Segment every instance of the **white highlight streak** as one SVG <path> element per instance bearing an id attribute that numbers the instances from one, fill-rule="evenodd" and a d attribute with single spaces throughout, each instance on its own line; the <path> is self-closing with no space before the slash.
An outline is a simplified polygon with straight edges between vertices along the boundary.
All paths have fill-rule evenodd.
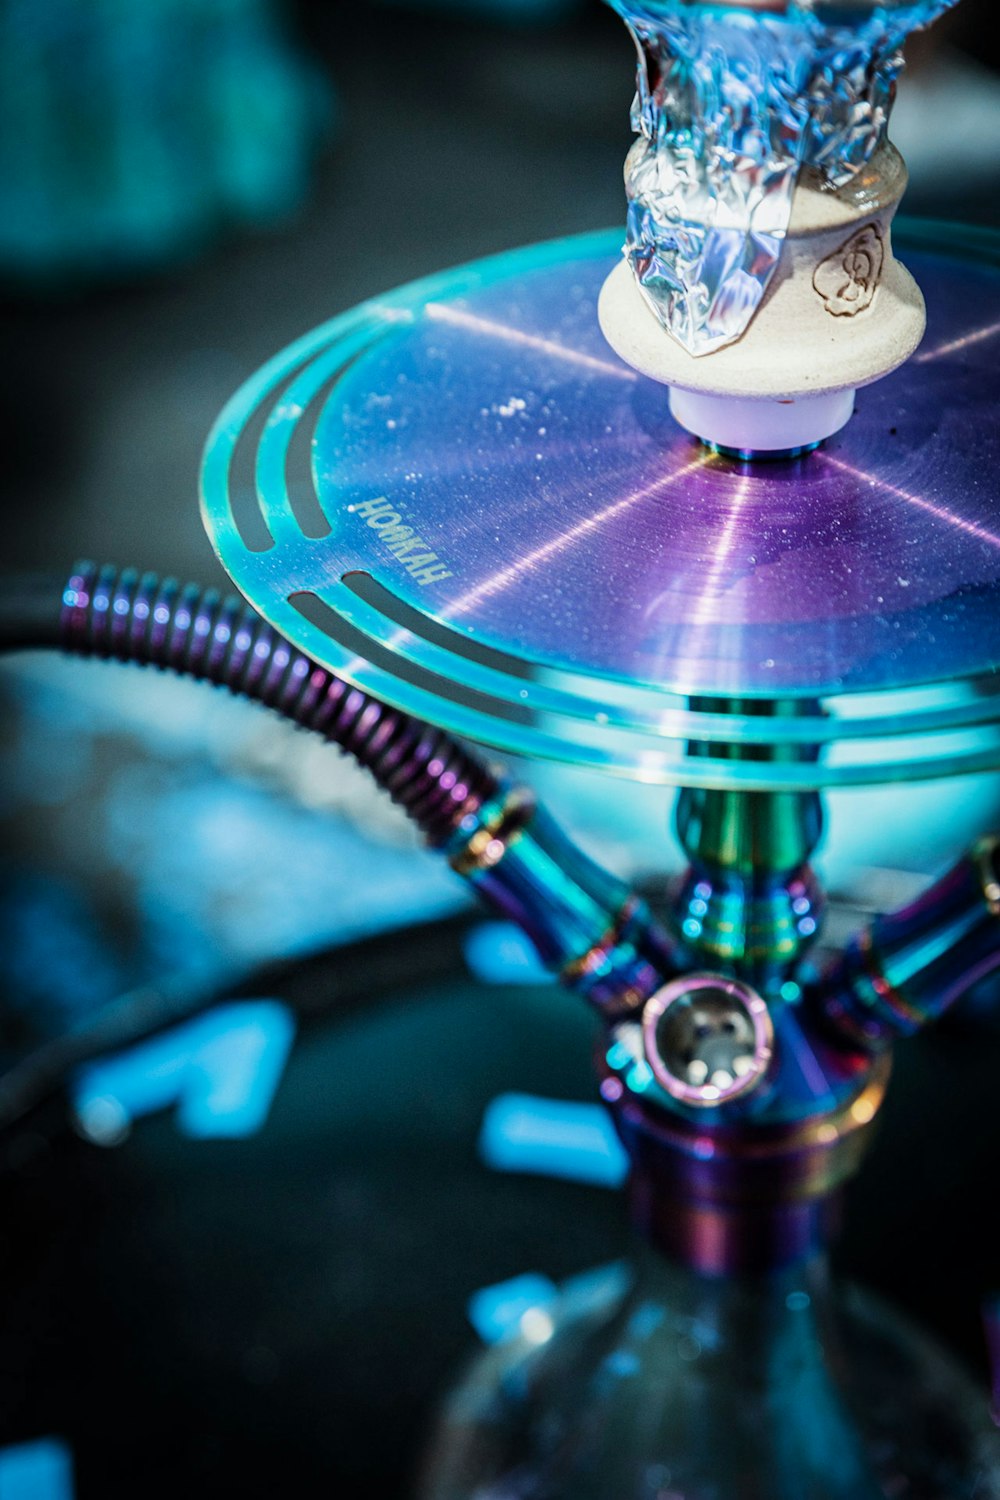
<path id="1" fill-rule="evenodd" d="M 994 336 L 1000 333 L 1000 321 L 974 331 L 929 351 L 918 353 L 915 357 L 915 363 L 925 363 L 941 358 Z"/>
<path id="2" fill-rule="evenodd" d="M 635 372 L 624 365 L 618 365 L 567 347 L 557 342 L 439 303 L 427 303 L 424 311 L 430 319 L 443 322 L 472 332 L 497 338 L 505 342 L 524 345 L 564 361 L 627 381 L 634 381 L 638 378 Z"/>
<path id="3" fill-rule="evenodd" d="M 703 585 L 698 594 L 689 624 L 695 629 L 708 625 L 713 619 L 713 605 L 718 593 L 718 586 L 726 569 L 732 549 L 738 533 L 738 522 L 749 493 L 749 482 L 747 476 L 742 475 L 736 480 L 733 505 L 720 533 L 713 559 L 706 573 Z"/>
<path id="4" fill-rule="evenodd" d="M 713 454 L 702 454 L 679 470 L 615 502 L 592 516 L 587 517 L 510 565 L 487 578 L 480 584 L 460 597 L 444 611 L 444 618 L 452 617 L 500 591 L 532 568 L 537 563 L 542 562 L 562 551 L 581 537 L 599 529 L 603 524 L 621 512 L 676 483 L 690 473 L 703 467 L 714 458 Z"/>
<path id="5" fill-rule="evenodd" d="M 945 507 L 924 499 L 835 457 L 829 453 L 822 453 L 822 458 L 828 463 L 860 480 L 877 487 L 893 495 L 974 537 L 1000 549 L 1000 537 L 976 523 L 967 520 Z"/>

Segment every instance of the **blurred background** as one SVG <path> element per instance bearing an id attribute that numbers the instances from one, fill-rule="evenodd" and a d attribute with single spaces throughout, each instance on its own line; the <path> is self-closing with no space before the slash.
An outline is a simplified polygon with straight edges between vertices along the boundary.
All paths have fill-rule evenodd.
<path id="1" fill-rule="evenodd" d="M 406 1493 L 436 1397 L 476 1342 L 465 1308 L 475 1289 L 533 1270 L 558 1280 L 624 1254 L 628 1238 L 617 1194 L 585 1183 L 490 1173 L 476 1147 L 486 1106 L 508 1089 L 580 1102 L 592 1098 L 590 1019 L 545 984 L 512 934 L 483 921 L 382 796 L 333 752 L 249 707 L 153 674 L 23 655 L 0 672 L 0 1497 Z M 3 434 L 1 573 L 66 567 L 80 555 L 221 582 L 196 506 L 200 449 L 222 403 L 265 359 L 312 325 L 385 288 L 486 253 L 621 221 L 634 57 L 621 21 L 596 0 L 359 0 L 355 5 L 259 0 L 0 0 L 0 430 Z M 949 1027 L 907 1051 L 874 1160 L 855 1188 L 839 1262 L 922 1316 L 985 1377 L 977 1300 L 1000 1280 L 996 1250 L 967 1214 L 997 1164 L 985 1111 L 996 1032 L 985 994 Z M 1000 226 L 1000 52 L 988 0 L 965 0 L 927 35 L 914 38 L 891 130 L 911 169 L 907 214 Z M 998 812 L 997 786 L 984 782 L 837 796 L 822 861 L 835 895 L 834 938 L 869 908 L 899 903 Z M 541 766 L 530 773 L 555 809 L 597 856 L 656 895 L 675 864 L 666 795 Z M 213 1065 L 234 1074 L 237 1107 L 183 1111 L 182 1067 L 214 1046 Z M 168 1049 L 138 1058 L 112 1088 L 79 1066 L 121 1044 L 139 1006 Z M 211 1002 L 236 1000 L 278 1008 L 222 1012 L 212 1034 L 183 1029 Z"/>

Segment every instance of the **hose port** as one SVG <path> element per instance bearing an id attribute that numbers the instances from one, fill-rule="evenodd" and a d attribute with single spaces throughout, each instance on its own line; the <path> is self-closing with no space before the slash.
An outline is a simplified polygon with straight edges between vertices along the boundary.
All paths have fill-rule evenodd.
<path id="1" fill-rule="evenodd" d="M 769 1070 L 774 1050 L 773 1026 L 766 1002 L 751 986 L 723 975 L 706 973 L 684 976 L 665 985 L 652 996 L 643 1013 L 643 1037 L 645 1057 L 657 1081 L 671 1096 L 688 1105 L 714 1108 L 746 1095 L 759 1086 Z"/>

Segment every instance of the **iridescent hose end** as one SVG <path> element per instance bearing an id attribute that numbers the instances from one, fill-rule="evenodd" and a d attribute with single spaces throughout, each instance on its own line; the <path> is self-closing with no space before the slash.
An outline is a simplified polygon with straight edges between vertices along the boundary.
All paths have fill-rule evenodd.
<path id="1" fill-rule="evenodd" d="M 491 905 L 517 923 L 530 936 L 544 963 L 568 986 L 610 1019 L 637 1011 L 676 969 L 676 957 L 669 939 L 654 922 L 648 908 L 626 886 L 592 862 L 563 833 L 523 787 L 500 786 L 495 796 L 463 819 L 445 850 L 452 865 Z"/>
<path id="2" fill-rule="evenodd" d="M 982 839 L 918 899 L 895 913 L 879 916 L 854 939 L 810 999 L 833 1030 L 851 1046 L 878 1052 L 936 1020 L 977 982 L 1000 965 L 1000 838 L 991 835 Z"/>

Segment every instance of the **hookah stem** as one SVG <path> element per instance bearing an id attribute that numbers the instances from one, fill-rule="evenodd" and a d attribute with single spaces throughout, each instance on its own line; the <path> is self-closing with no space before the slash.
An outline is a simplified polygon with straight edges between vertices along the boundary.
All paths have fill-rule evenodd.
<path id="1" fill-rule="evenodd" d="M 680 944 L 695 962 L 734 973 L 765 991 L 776 990 L 792 973 L 819 930 L 825 903 L 823 892 L 809 861 L 822 831 L 822 807 L 818 791 L 775 792 L 689 787 L 682 789 L 675 808 L 675 832 L 691 863 L 672 891 L 671 920 Z M 779 747 L 693 742 L 690 751 L 710 759 L 815 761 L 819 751 L 812 745 Z M 769 700 L 721 699 L 701 696 L 692 699 L 692 707 L 713 712 L 767 716 L 779 707 Z M 783 712 L 820 713 L 819 705 L 807 702 L 782 704 Z"/>
<path id="2" fill-rule="evenodd" d="M 0 610 L 0 647 L 60 646 L 73 654 L 151 665 L 215 684 L 264 704 L 350 753 L 415 821 L 431 846 L 443 850 L 453 867 L 493 906 L 525 929 L 549 967 L 604 1014 L 616 1015 L 639 1006 L 674 970 L 671 944 L 629 889 L 583 856 L 523 789 L 510 786 L 477 755 L 440 730 L 387 705 L 341 679 L 290 644 L 241 598 L 131 569 L 80 562 L 66 582 L 24 580 L 11 591 Z"/>

